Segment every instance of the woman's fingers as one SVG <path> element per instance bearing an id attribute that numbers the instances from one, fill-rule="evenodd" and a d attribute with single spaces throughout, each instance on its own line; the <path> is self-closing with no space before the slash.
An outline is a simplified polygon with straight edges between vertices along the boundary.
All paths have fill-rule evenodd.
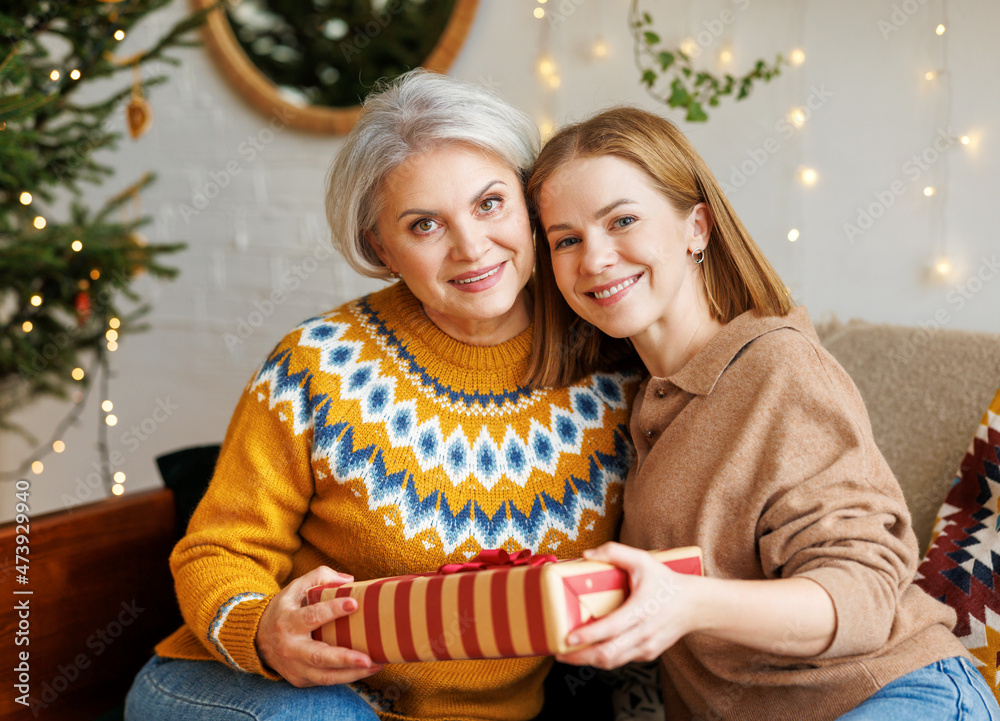
<path id="1" fill-rule="evenodd" d="M 322 565 L 293 581 L 270 600 L 260 619 L 255 642 L 262 661 L 295 686 L 323 684 L 322 678 L 332 678 L 333 671 L 342 670 L 341 676 L 356 680 L 374 672 L 371 659 L 365 654 L 329 645 L 313 640 L 311 635 L 314 630 L 329 622 L 353 612 L 357 609 L 357 600 L 347 597 L 310 605 L 303 605 L 309 589 L 318 585 L 347 583 L 354 579 L 350 576 L 335 571 Z"/>
<path id="2" fill-rule="evenodd" d="M 692 603 L 691 586 L 697 579 L 680 575 L 663 566 L 647 552 L 615 543 L 608 543 L 585 553 L 586 559 L 611 563 L 627 573 L 630 581 L 630 595 L 622 605 L 607 615 L 569 634 L 566 641 L 579 649 L 558 656 L 559 660 L 568 663 L 606 668 L 614 668 L 634 660 L 651 660 L 675 643 L 688 629 L 686 608 Z"/>
<path id="3" fill-rule="evenodd" d="M 301 655 L 309 666 L 323 672 L 340 669 L 370 669 L 377 666 L 368 655 L 362 652 L 342 647 L 329 645 L 320 641 L 310 640 L 305 642 L 301 650 Z"/>
<path id="4" fill-rule="evenodd" d="M 608 542 L 596 548 L 585 551 L 583 556 L 588 560 L 599 561 L 612 564 L 630 573 L 646 568 L 655 567 L 661 565 L 649 552 L 629 546 L 615 542 Z"/>
<path id="5" fill-rule="evenodd" d="M 331 584 L 341 585 L 353 581 L 353 576 L 337 572 L 326 566 L 319 566 L 290 583 L 278 596 L 282 596 L 282 601 L 289 607 L 301 605 L 304 600 L 309 589 L 316 586 Z"/>
<path id="6" fill-rule="evenodd" d="M 293 626 L 295 632 L 300 633 L 310 634 L 316 629 L 339 618 L 349 615 L 357 610 L 358 604 L 355 599 L 347 597 L 328 600 L 294 609 L 290 612 L 290 616 L 294 619 Z"/>

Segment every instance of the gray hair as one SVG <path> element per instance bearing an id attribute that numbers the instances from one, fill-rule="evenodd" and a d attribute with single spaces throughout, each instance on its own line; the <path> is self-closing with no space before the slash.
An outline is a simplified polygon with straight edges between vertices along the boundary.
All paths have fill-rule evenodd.
<path id="1" fill-rule="evenodd" d="M 377 86 L 365 99 L 361 115 L 334 159 L 326 180 L 326 212 L 334 245 L 358 273 L 375 278 L 390 278 L 389 272 L 370 247 L 365 237 L 365 230 L 374 231 L 383 206 L 380 190 L 382 182 L 387 175 L 413 155 L 450 142 L 466 143 L 497 156 L 525 183 L 539 148 L 539 133 L 532 120 L 489 89 L 418 68 Z"/>

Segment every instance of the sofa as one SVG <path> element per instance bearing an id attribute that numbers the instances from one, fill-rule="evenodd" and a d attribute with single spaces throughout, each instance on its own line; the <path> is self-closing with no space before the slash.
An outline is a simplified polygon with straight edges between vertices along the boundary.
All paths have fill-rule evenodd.
<path id="1" fill-rule="evenodd" d="M 131 680 L 157 641 L 176 628 L 179 619 L 166 560 L 211 472 L 217 446 L 182 451 L 159 462 L 169 488 L 109 498 L 88 506 L 32 519 L 32 587 L 30 669 L 32 696 L 45 693 L 46 705 L 36 713 L 14 702 L 18 693 L 9 683 L 0 687 L 0 715 L 12 721 L 35 719 L 121 719 L 121 702 Z M 921 549 L 928 547 L 937 513 L 988 404 L 1000 386 L 1000 334 L 828 320 L 816 324 L 821 341 L 854 379 L 868 407 L 876 441 L 904 489 Z M 584 717 L 610 716 L 609 692 L 600 675 L 557 665 L 547 683 L 548 702 L 541 718 L 566 718 L 573 706 L 587 710 Z M 0 612 L 4 638 L 13 637 L 20 619 L 9 603 Z M 3 549 L 13 549 L 16 529 L 12 523 L 0 528 Z M 0 576 L 12 580 L 16 572 L 13 556 L 4 558 Z"/>

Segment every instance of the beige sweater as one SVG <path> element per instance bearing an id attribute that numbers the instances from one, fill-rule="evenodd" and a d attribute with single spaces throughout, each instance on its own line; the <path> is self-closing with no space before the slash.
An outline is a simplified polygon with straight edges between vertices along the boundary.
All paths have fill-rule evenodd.
<path id="1" fill-rule="evenodd" d="M 649 549 L 696 545 L 703 547 L 706 576 L 736 579 L 812 578 L 828 592 L 836 610 L 837 628 L 831 645 L 817 657 L 805 658 L 782 655 L 782 644 L 794 638 L 795 627 L 776 640 L 773 652 L 763 652 L 694 632 L 685 637 L 661 656 L 665 701 L 671 721 L 696 718 L 773 721 L 777 719 L 835 719 L 893 680 L 939 659 L 968 654 L 951 633 L 956 614 L 911 583 L 920 557 L 906 504 L 898 484 L 874 442 L 864 403 L 848 375 L 819 343 L 804 307 L 782 318 L 745 313 L 729 323 L 673 377 L 648 379 L 639 390 L 630 424 L 639 457 L 625 485 L 623 543 Z"/>

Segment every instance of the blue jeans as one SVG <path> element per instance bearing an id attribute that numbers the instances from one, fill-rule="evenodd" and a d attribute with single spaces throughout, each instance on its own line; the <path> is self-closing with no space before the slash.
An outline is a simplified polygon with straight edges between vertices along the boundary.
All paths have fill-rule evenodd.
<path id="1" fill-rule="evenodd" d="M 1000 706 L 980 672 L 966 658 L 956 657 L 936 662 L 903 676 L 888 684 L 854 709 L 841 717 L 837 721 L 946 721 L 1000 721 Z"/>
<path id="2" fill-rule="evenodd" d="M 155 655 L 139 672 L 126 698 L 125 719 L 129 721 L 307 721 L 314 719 L 335 719 L 347 721 L 379 721 L 366 701 L 348 686 L 342 685 L 297 688 L 284 681 L 273 681 L 257 675 L 237 671 L 218 661 L 193 661 L 163 658 Z"/>

